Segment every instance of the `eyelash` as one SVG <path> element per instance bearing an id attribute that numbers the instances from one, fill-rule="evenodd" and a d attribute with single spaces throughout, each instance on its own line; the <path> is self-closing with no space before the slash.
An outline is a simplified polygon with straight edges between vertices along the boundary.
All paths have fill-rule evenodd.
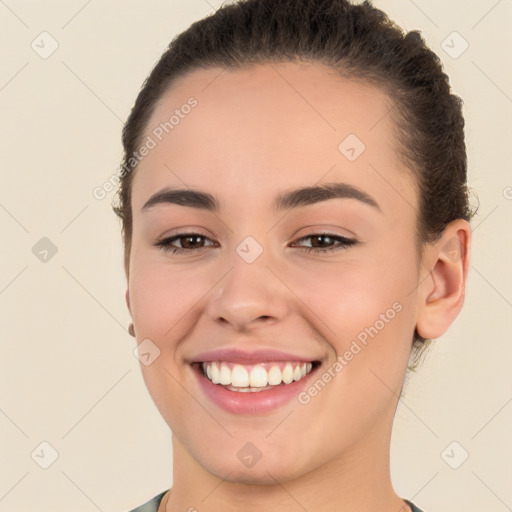
<path id="1" fill-rule="evenodd" d="M 315 237 L 327 237 L 337 242 L 337 244 L 327 248 L 307 247 L 299 247 L 299 249 L 307 253 L 313 252 L 318 253 L 322 253 L 332 252 L 345 249 L 357 243 L 357 241 L 340 236 L 321 232 L 323 233 L 314 233 L 300 238 L 296 241 L 298 242 Z M 192 237 L 198 237 L 210 240 L 209 238 L 199 233 L 191 232 L 181 233 L 157 242 L 154 245 L 162 249 L 165 253 L 180 254 L 190 252 L 199 251 L 207 247 L 202 247 L 195 249 L 187 249 L 175 247 L 170 245 L 173 242 L 181 238 Z"/>

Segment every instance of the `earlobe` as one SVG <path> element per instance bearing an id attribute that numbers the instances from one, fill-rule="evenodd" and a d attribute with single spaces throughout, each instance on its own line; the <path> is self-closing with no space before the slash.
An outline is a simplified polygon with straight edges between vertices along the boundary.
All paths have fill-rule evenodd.
<path id="1" fill-rule="evenodd" d="M 425 250 L 424 260 L 429 263 L 430 272 L 428 277 L 421 283 L 418 296 L 420 302 L 418 310 L 417 331 L 423 338 L 434 339 L 444 334 L 460 312 L 464 301 L 470 253 L 471 235 L 471 228 L 468 222 L 462 219 L 457 219 L 449 224 L 445 229 L 441 238 Z"/>

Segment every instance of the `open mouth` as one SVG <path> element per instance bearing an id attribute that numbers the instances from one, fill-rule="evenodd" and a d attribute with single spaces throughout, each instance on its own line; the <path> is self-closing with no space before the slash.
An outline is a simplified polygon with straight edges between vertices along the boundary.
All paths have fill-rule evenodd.
<path id="1" fill-rule="evenodd" d="M 259 392 L 285 386 L 301 380 L 314 370 L 320 365 L 320 361 L 277 361 L 248 364 L 235 363 L 228 361 L 206 361 L 191 364 L 195 370 L 212 383 L 231 391 L 240 392 Z"/>

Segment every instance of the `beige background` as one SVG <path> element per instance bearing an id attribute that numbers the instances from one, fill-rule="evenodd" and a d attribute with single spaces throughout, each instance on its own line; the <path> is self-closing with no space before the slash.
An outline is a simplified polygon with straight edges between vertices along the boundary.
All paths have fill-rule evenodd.
<path id="1" fill-rule="evenodd" d="M 117 171 L 121 156 L 120 132 L 143 80 L 174 35 L 222 4 L 213 0 L 108 1 L 104 0 L 42 1 L 1 0 L 0 5 L 0 39 L 2 54 L 0 74 L 1 150 L 0 224 L 2 245 L 0 283 L 0 511 L 126 511 L 172 485 L 170 433 L 147 392 L 133 350 L 136 342 L 125 332 L 130 319 L 124 301 L 125 284 L 119 223 L 110 206 L 113 194 L 96 201 L 91 191 Z M 465 309 L 444 337 L 437 341 L 417 375 L 412 376 L 399 406 L 392 446 L 392 472 L 397 491 L 429 512 L 501 512 L 512 508 L 512 415 L 511 348 L 512 286 L 511 265 L 512 175 L 510 171 L 512 131 L 512 74 L 510 63 L 512 4 L 509 0 L 452 1 L 440 0 L 374 0 L 405 29 L 420 29 L 431 46 L 442 58 L 456 93 L 464 98 L 471 185 L 480 197 L 480 212 L 474 223 L 473 254 Z M 32 251 L 44 236 L 59 250 L 44 263 Z M 32 41 L 49 50 L 51 41 L 40 33 L 46 30 L 58 43 L 58 49 L 45 60 L 31 48 Z M 458 52 L 463 41 L 450 34 L 456 30 L 470 46 L 456 59 L 441 47 L 445 39 Z M 449 466 L 459 464 L 466 450 L 470 456 L 457 470 Z M 51 462 L 52 449 L 59 456 L 46 470 L 40 466 Z"/>

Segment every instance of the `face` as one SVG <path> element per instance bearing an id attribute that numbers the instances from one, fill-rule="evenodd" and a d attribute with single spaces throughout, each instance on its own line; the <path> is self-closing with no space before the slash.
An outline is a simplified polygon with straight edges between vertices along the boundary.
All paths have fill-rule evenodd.
<path id="1" fill-rule="evenodd" d="M 150 354 L 140 366 L 150 394 L 173 433 L 175 455 L 216 476 L 234 481 L 268 483 L 284 480 L 336 463 L 340 459 L 385 449 L 408 362 L 416 320 L 419 271 L 415 240 L 418 201 L 412 176 L 399 162 L 388 97 L 375 87 L 339 77 L 321 65 L 288 63 L 275 66 L 260 65 L 242 70 L 197 70 L 181 78 L 157 105 L 143 139 L 155 143 L 137 169 L 132 188 L 133 230 L 127 298 L 137 337 Z M 244 387 L 245 370 L 255 384 L 260 373 L 277 365 L 286 381 L 286 361 L 312 370 L 296 381 L 255 392 L 235 391 L 209 381 L 194 362 L 219 361 L 242 378 L 232 383 Z M 144 209 L 149 198 L 166 187 L 173 191 L 188 189 L 210 195 L 202 202 L 193 195 L 175 195 Z M 161 127 L 175 113 L 172 129 Z M 320 186 L 320 192 L 292 192 Z M 192 108 L 183 107 L 191 97 L 197 102 Z M 206 353 L 227 348 L 224 354 Z"/>

